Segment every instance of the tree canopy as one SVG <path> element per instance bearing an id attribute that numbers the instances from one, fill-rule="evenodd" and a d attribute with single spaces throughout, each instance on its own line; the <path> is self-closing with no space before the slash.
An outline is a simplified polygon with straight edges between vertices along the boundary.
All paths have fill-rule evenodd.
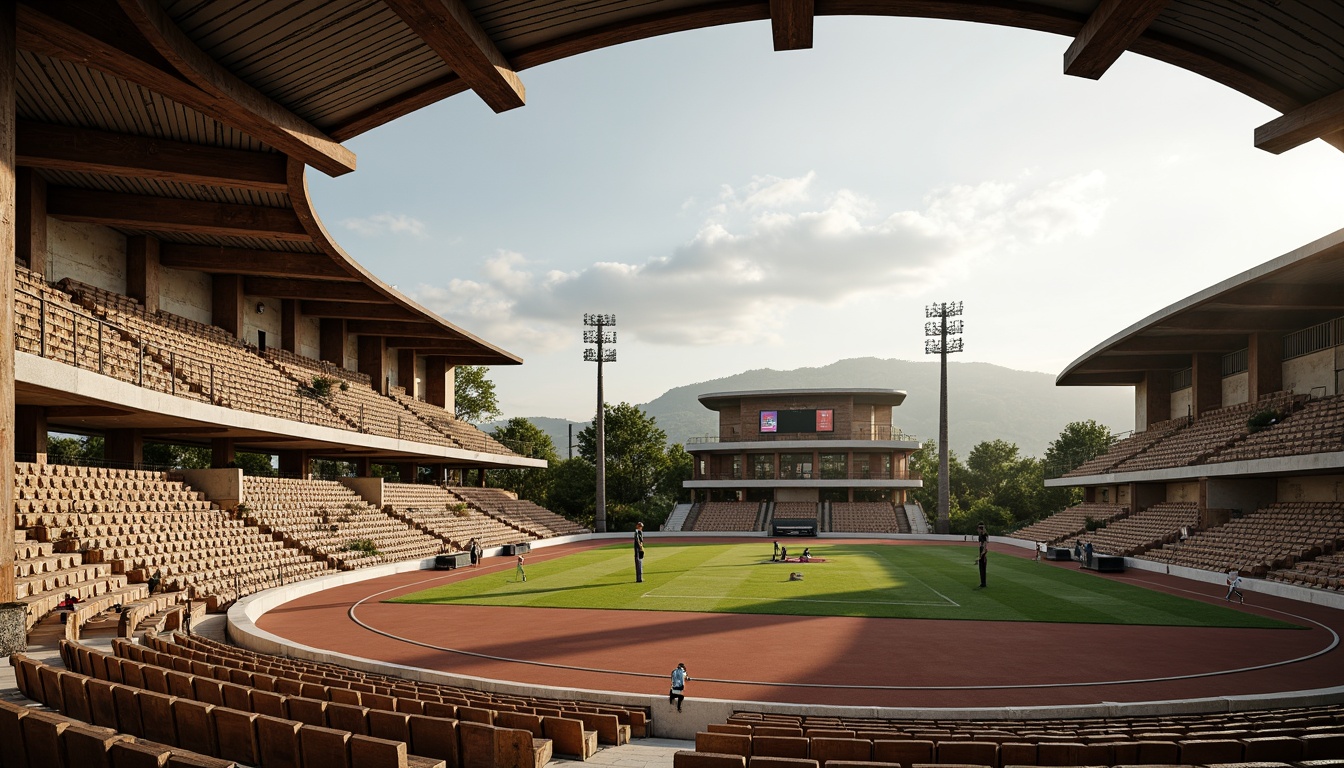
<path id="1" fill-rule="evenodd" d="M 525 418 L 515 417 L 491 432 L 492 437 L 518 454 L 526 457 L 542 459 L 548 462 L 548 467 L 493 470 L 488 471 L 488 484 L 515 492 L 519 498 L 528 500 L 543 506 L 549 506 L 554 468 L 560 459 L 550 436 Z"/>
<path id="2" fill-rule="evenodd" d="M 1058 477 L 1071 471 L 1087 461 L 1103 454 L 1110 448 L 1113 436 L 1109 428 L 1093 420 L 1068 423 L 1057 439 L 1050 443 L 1045 454 L 1046 477 Z"/>
<path id="3" fill-rule="evenodd" d="M 475 366 L 459 365 L 454 368 L 454 394 L 455 416 L 459 419 L 476 424 L 494 419 L 501 415 L 494 384 L 487 376 L 488 368 L 484 366 Z"/>

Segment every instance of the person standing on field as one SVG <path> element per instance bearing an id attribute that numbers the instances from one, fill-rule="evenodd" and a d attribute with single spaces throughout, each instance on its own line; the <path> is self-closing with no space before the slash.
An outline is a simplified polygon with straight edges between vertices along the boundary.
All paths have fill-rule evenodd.
<path id="1" fill-rule="evenodd" d="M 527 580 L 524 568 L 524 557 L 521 553 L 517 555 L 516 576 L 516 580 L 523 582 Z"/>
<path id="2" fill-rule="evenodd" d="M 634 541 L 635 583 L 643 583 L 643 561 L 645 554 L 643 531 L 643 522 L 637 522 L 635 526 Z"/>
<path id="3" fill-rule="evenodd" d="M 979 571 L 980 581 L 979 588 L 987 588 L 987 558 L 989 537 L 983 522 L 977 526 L 977 532 L 979 543 L 979 549 L 977 561 Z"/>

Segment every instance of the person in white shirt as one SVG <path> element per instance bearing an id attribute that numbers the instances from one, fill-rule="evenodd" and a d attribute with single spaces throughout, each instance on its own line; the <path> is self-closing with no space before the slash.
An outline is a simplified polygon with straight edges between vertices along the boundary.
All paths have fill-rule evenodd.
<path id="1" fill-rule="evenodd" d="M 1239 588 L 1242 583 L 1242 578 L 1235 569 L 1228 572 L 1227 579 L 1228 591 L 1225 600 L 1230 601 L 1235 593 L 1238 598 L 1240 603 L 1244 604 L 1244 595 Z"/>

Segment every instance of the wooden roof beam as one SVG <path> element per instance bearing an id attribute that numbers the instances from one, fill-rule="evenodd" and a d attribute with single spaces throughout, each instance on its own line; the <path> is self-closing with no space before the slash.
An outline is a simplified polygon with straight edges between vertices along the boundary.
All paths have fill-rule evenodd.
<path id="1" fill-rule="evenodd" d="M 369 304 L 365 303 L 355 304 L 337 301 L 305 300 L 300 303 L 299 309 L 303 316 L 354 319 L 397 320 L 420 320 L 421 318 L 410 310 L 395 304 Z"/>
<path id="2" fill-rule="evenodd" d="M 1124 354 L 1122 355 L 1099 355 L 1077 366 L 1074 370 L 1079 373 L 1122 372 L 1153 370 L 1180 370 L 1191 366 L 1191 355 L 1171 354 Z"/>
<path id="3" fill-rule="evenodd" d="M 815 10 L 815 0 L 770 0 L 769 5 L 773 38 L 774 50 L 779 51 L 809 49 L 813 47 L 813 33 Z"/>
<path id="4" fill-rule="evenodd" d="M 70 187 L 51 187 L 48 191 L 48 214 L 60 219 L 142 231 L 173 232 L 223 236 L 247 236 L 289 241 L 311 242 L 311 236 L 305 231 L 294 212 L 288 209 L 147 196 Z"/>
<path id="5" fill-rule="evenodd" d="M 525 102 L 525 89 L 513 66 L 501 52 L 462 0 L 385 0 L 386 4 L 473 90 L 497 113 L 523 106 Z M 153 0 L 135 0 L 146 4 Z"/>
<path id="6" fill-rule="evenodd" d="M 443 339 L 448 331 L 444 326 L 426 322 L 383 320 L 355 319 L 346 324 L 347 332 L 352 334 L 390 336 L 410 338 Z"/>
<path id="7" fill-rule="evenodd" d="M 437 339 L 411 335 L 413 336 L 385 336 L 386 346 L 407 349 L 414 349 L 446 355 L 455 350 L 461 350 L 473 352 L 481 351 L 480 345 L 467 340 L 461 340 L 441 337 Z"/>
<path id="8" fill-rule="evenodd" d="M 18 130 L 16 161 L 19 165 L 42 169 L 150 179 L 271 192 L 287 192 L 287 158 L 284 154 L 219 148 L 160 139 L 20 120 L 17 124 Z"/>
<path id="9" fill-rule="evenodd" d="M 1340 139 L 1344 139 L 1344 89 L 1289 112 L 1255 129 L 1255 147 L 1278 155 L 1317 138 L 1324 138 L 1335 146 L 1341 146 Z"/>
<path id="10" fill-rule="evenodd" d="M 1262 309 L 1254 307 L 1245 307 L 1240 309 L 1217 311 L 1213 310 L 1189 313 L 1164 319 L 1156 324 L 1155 329 L 1174 329 L 1192 332 L 1207 331 L 1219 333 L 1239 332 L 1244 333 L 1271 332 L 1288 333 L 1330 319 L 1330 312 L 1308 309 L 1296 310 L 1285 308 Z"/>
<path id="11" fill-rule="evenodd" d="M 1218 297 L 1211 302 L 1218 305 L 1241 306 L 1252 308 L 1333 309 L 1344 309 L 1344 291 L 1337 285 L 1323 285 L 1255 283 L 1236 289 Z"/>
<path id="12" fill-rule="evenodd" d="M 1217 352 L 1226 353 L 1247 347 L 1247 336 L 1243 334 L 1201 334 L 1191 335 L 1159 336 L 1140 336 L 1120 342 L 1108 348 L 1105 353 L 1126 352 L 1148 353 L 1153 352 L 1177 352 L 1190 354 L 1202 352 Z"/>
<path id="13" fill-rule="evenodd" d="M 334 177 L 355 170 L 355 155 L 339 143 L 235 77 L 197 47 L 180 31 L 155 1 L 125 0 L 119 13 L 115 5 L 99 0 L 67 0 L 57 3 L 21 0 L 18 10 L 18 43 L 20 48 L 98 70 L 146 88 L 240 130 Z"/>
<path id="14" fill-rule="evenodd" d="M 364 283 L 351 283 L 279 277 L 267 277 L 253 276 L 244 278 L 243 289 L 245 294 L 249 295 L 296 299 L 315 299 L 344 302 L 358 302 L 379 303 L 389 301 L 386 297 Z"/>
<path id="15" fill-rule="evenodd" d="M 160 265 L 167 267 L 213 273 L 290 277 L 299 276 L 310 279 L 328 279 L 357 282 L 358 278 L 351 275 L 325 254 L 300 253 L 165 242 L 160 244 Z"/>
<path id="16" fill-rule="evenodd" d="M 1098 80 L 1129 46 L 1138 39 L 1165 7 L 1169 0 L 1102 0 L 1064 54 L 1064 74 Z"/>

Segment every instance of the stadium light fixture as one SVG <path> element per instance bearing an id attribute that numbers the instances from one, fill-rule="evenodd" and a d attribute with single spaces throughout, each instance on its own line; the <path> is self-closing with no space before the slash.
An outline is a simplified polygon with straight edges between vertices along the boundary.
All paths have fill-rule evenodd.
<path id="1" fill-rule="evenodd" d="M 584 361 L 597 362 L 597 408 L 595 424 L 596 430 L 596 493 L 594 530 L 598 533 L 606 532 L 605 449 L 603 363 L 616 362 L 616 350 L 605 347 L 616 343 L 616 332 L 605 330 L 616 324 L 615 314 L 584 314 L 583 324 L 591 329 L 583 332 L 584 344 L 595 344 L 596 348 L 584 348 Z"/>
<path id="2" fill-rule="evenodd" d="M 940 394 L 938 506 L 935 531 L 940 534 L 950 533 L 950 485 L 948 463 L 947 357 L 949 353 L 963 352 L 964 346 L 962 338 L 948 338 L 963 333 L 963 321 L 950 319 L 961 315 L 963 311 L 963 302 L 932 303 L 926 306 L 926 318 L 931 318 L 925 325 L 926 340 L 925 347 L 926 354 L 938 354 L 941 362 Z"/>

